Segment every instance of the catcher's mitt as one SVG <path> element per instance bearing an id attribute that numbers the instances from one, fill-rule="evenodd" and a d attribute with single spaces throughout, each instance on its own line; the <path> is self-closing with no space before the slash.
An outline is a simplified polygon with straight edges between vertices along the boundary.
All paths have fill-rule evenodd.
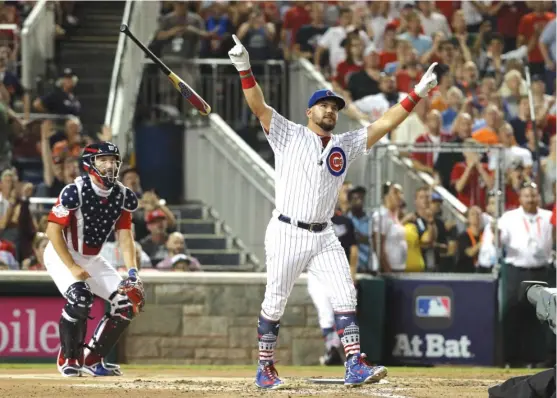
<path id="1" fill-rule="evenodd" d="M 141 280 L 137 278 L 128 277 L 120 282 L 118 286 L 118 293 L 127 296 L 133 305 L 134 314 L 137 314 L 142 311 L 145 304 L 145 293 L 143 285 Z"/>

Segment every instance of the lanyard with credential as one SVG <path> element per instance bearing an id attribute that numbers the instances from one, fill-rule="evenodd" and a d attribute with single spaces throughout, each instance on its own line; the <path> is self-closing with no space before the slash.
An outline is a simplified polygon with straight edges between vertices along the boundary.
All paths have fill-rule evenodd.
<path id="1" fill-rule="evenodd" d="M 538 238 L 541 238 L 541 232 L 540 219 L 538 216 L 536 220 L 537 228 L 537 232 Z M 530 230 L 528 221 L 523 216 L 523 222 L 526 230 L 529 236 L 530 239 L 531 237 Z"/>

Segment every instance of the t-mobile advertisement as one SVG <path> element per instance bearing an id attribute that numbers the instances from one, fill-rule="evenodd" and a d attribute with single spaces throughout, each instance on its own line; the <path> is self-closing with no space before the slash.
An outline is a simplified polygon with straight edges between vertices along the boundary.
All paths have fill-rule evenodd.
<path id="1" fill-rule="evenodd" d="M 59 321 L 62 309 L 67 301 L 60 297 L 0 297 L 0 358 L 4 359 L 9 358 L 33 357 L 38 358 L 51 358 L 56 356 L 60 347 L 59 336 Z M 91 336 L 97 323 L 102 317 L 105 311 L 104 301 L 96 298 L 90 314 L 95 319 L 88 322 L 87 342 Z"/>
<path id="2" fill-rule="evenodd" d="M 460 280 L 449 277 L 443 280 L 440 275 L 431 280 L 424 276 L 421 278 L 400 276 L 388 279 L 386 303 L 387 307 L 387 321 L 386 352 L 389 363 L 404 365 L 421 364 L 425 365 L 458 364 L 491 366 L 495 364 L 495 339 L 497 316 L 497 283 L 485 276 L 462 276 Z"/>

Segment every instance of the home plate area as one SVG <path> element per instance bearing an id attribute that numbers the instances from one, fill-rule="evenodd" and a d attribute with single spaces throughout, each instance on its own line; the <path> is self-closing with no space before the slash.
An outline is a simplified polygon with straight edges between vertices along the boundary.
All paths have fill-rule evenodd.
<path id="1" fill-rule="evenodd" d="M 161 398 L 182 396 L 193 397 L 262 397 L 270 394 L 286 397 L 331 397 L 350 396 L 400 398 L 453 397 L 457 396 L 476 397 L 485 397 L 489 387 L 507 378 L 497 371 L 461 372 L 450 371 L 427 369 L 420 371 L 408 371 L 403 368 L 393 368 L 387 379 L 375 384 L 369 384 L 356 388 L 348 388 L 342 385 L 342 379 L 335 377 L 342 368 L 337 368 L 335 373 L 326 371 L 322 368 L 308 367 L 308 369 L 284 367 L 280 375 L 286 384 L 281 390 L 265 391 L 256 388 L 254 384 L 253 369 L 229 367 L 224 366 L 207 369 L 176 368 L 165 369 L 161 367 L 151 370 L 147 367 L 134 366 L 121 377 L 93 377 L 65 378 L 45 367 L 37 369 L 27 368 L 0 369 L 0 398 L 15 397 L 58 398 L 67 396 L 78 397 L 101 397 L 110 396 L 142 398 L 150 397 Z M 321 373 L 327 376 L 316 376 Z"/>

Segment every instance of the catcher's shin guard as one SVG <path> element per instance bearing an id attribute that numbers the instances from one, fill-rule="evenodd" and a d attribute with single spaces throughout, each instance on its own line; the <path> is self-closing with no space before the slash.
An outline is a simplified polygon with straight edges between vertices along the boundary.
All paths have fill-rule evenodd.
<path id="1" fill-rule="evenodd" d="M 110 296 L 111 304 L 111 312 L 104 315 L 97 326 L 90 342 L 86 346 L 84 364 L 89 367 L 99 363 L 106 357 L 117 342 L 122 334 L 129 325 L 134 315 L 133 306 L 129 299 L 125 296 L 115 292 Z"/>
<path id="2" fill-rule="evenodd" d="M 69 287 L 66 293 L 67 302 L 62 311 L 62 315 L 59 322 L 59 333 L 61 345 L 61 354 L 64 359 L 72 359 L 81 360 L 83 353 L 83 344 L 85 339 L 87 328 L 87 320 L 93 303 L 94 297 L 87 283 L 83 282 L 76 282 Z"/>

